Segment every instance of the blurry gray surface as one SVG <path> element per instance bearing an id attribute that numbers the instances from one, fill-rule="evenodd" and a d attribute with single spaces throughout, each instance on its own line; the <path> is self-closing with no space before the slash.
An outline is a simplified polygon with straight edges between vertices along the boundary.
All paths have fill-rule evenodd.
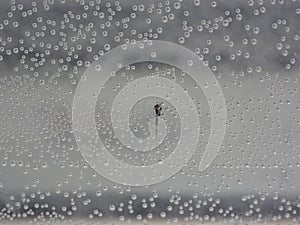
<path id="1" fill-rule="evenodd" d="M 112 217 L 117 221 L 123 218 L 147 218 L 148 212 L 164 220 L 186 217 L 196 221 L 207 221 L 214 217 L 221 221 L 230 217 L 235 218 L 238 214 L 237 222 L 249 221 L 245 218 L 279 220 L 285 217 L 299 224 L 300 152 L 300 103 L 299 84 L 300 5 L 300 1 L 200 1 L 176 1 L 122 1 L 118 2 L 96 1 L 93 6 L 90 1 L 43 1 L 19 3 L 0 1 L 0 125 L 0 177 L 1 209 L 5 209 L 0 214 L 5 219 L 16 212 L 37 212 L 33 217 L 43 212 L 43 217 L 49 218 L 44 212 L 55 212 L 67 218 L 67 212 L 88 218 L 91 214 L 98 217 Z M 226 134 L 220 153 L 209 168 L 203 172 L 197 171 L 208 135 L 210 116 L 207 100 L 200 89 L 195 90 L 193 80 L 176 68 L 158 63 L 149 69 L 148 62 L 120 70 L 107 86 L 110 90 L 98 98 L 99 116 L 99 132 L 109 115 L 105 107 L 101 108 L 102 98 L 109 107 L 119 90 L 129 82 L 146 74 L 171 70 L 169 77 L 185 87 L 199 104 L 202 143 L 186 167 L 167 181 L 147 187 L 132 187 L 115 184 L 100 176 L 87 164 L 77 148 L 72 130 L 72 108 L 73 97 L 77 84 L 87 67 L 102 53 L 130 40 L 140 40 L 144 38 L 174 42 L 192 50 L 206 61 L 220 83 L 225 97 L 228 117 Z M 166 155 L 140 156 L 153 161 L 170 154 L 166 151 Z M 135 195 L 139 196 L 132 204 L 128 203 Z M 122 158 L 122 152 L 115 152 L 115 157 Z M 127 205 L 132 205 L 134 212 L 130 213 Z M 49 207 L 41 210 L 41 205 L 47 203 Z M 93 212 L 96 207 L 103 216 Z M 123 201 L 123 211 L 117 211 Z M 148 207 L 142 208 L 144 198 Z M 179 203 L 174 203 L 174 198 L 180 198 Z M 152 201 L 156 202 L 155 207 L 150 206 Z M 167 211 L 170 204 L 174 210 Z M 72 210 L 72 204 L 76 206 L 77 210 Z M 216 201 L 216 207 L 209 208 Z M 32 210 L 23 207 L 28 204 Z M 197 208 L 200 199 L 201 208 Z M 34 203 L 40 203 L 36 209 Z"/>

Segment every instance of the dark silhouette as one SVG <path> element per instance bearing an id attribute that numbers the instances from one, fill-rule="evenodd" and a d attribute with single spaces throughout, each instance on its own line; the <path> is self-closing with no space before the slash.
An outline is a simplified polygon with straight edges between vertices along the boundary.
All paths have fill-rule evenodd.
<path id="1" fill-rule="evenodd" d="M 158 104 L 157 103 L 154 107 L 156 115 L 156 137 L 157 139 L 158 125 L 158 117 L 161 116 L 162 107 L 162 103 Z"/>

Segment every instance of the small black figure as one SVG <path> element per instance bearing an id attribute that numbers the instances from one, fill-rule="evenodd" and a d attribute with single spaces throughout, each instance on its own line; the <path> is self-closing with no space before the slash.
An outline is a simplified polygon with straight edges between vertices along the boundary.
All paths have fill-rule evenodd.
<path id="1" fill-rule="evenodd" d="M 157 103 L 154 107 L 156 115 L 156 137 L 157 139 L 158 125 L 158 117 L 161 116 L 162 107 L 162 103 L 158 104 Z"/>
<path id="2" fill-rule="evenodd" d="M 162 106 L 161 104 L 156 104 L 154 107 L 156 115 L 157 116 L 161 116 Z"/>

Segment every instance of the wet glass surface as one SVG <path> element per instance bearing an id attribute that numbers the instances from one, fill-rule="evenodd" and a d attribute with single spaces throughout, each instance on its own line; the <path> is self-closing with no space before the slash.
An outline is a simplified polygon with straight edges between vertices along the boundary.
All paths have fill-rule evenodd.
<path id="1" fill-rule="evenodd" d="M 29 1 L 0 1 L 0 224 L 263 224 L 300 224 L 300 96 L 299 91 L 300 61 L 300 0 L 217 1 L 191 0 L 165 1 L 53 0 Z"/>

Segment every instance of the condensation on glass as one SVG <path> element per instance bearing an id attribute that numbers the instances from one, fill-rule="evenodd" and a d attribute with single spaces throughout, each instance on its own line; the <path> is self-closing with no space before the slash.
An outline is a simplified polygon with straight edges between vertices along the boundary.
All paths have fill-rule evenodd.
<path id="1" fill-rule="evenodd" d="M 300 98 L 299 87 L 300 65 L 300 0 L 237 0 L 221 1 L 187 0 L 145 1 L 76 0 L 6 1 L 2 0 L 0 7 L 0 224 L 263 224 L 300 224 Z"/>

